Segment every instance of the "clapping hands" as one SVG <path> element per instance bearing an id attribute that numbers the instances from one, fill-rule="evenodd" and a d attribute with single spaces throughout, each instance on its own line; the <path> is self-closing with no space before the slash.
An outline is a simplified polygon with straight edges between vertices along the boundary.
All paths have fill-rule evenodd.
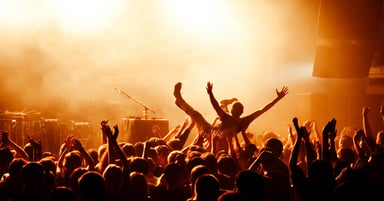
<path id="1" fill-rule="evenodd" d="M 323 130 L 323 135 L 325 135 L 331 139 L 335 139 L 337 131 L 336 128 L 336 119 L 333 118 L 332 120 L 327 123 Z"/>
<path id="2" fill-rule="evenodd" d="M 111 129 L 108 123 L 108 120 L 102 120 L 101 123 L 101 127 L 102 131 L 107 137 L 109 141 L 116 141 L 119 133 L 118 125 L 115 125 L 114 128 L 114 133 Z"/>
<path id="3" fill-rule="evenodd" d="M 71 149 L 79 150 L 79 151 L 83 149 L 82 143 L 81 143 L 79 139 L 78 139 L 74 136 L 72 135 L 70 135 L 66 137 L 65 142 L 65 146 L 68 151 L 73 150 Z"/>

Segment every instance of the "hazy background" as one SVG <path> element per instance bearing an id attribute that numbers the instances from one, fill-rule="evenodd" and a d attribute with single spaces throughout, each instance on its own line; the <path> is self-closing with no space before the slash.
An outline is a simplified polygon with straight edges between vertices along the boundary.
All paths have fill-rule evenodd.
<path id="1" fill-rule="evenodd" d="M 39 110 L 48 118 L 52 117 L 97 123 L 103 118 L 119 123 L 123 117 L 132 116 L 142 117 L 143 107 L 114 90 L 119 89 L 154 109 L 156 113 L 149 112 L 150 117 L 169 119 L 170 128 L 183 121 L 186 115 L 174 104 L 173 89 L 174 84 L 181 81 L 183 85 L 182 93 L 186 100 L 210 121 L 214 118 L 215 114 L 205 90 L 206 82 L 211 80 L 214 84 L 213 90 L 217 99 L 236 97 L 245 105 L 245 114 L 251 113 L 276 97 L 275 89 L 287 85 L 290 93 L 273 108 L 253 123 L 250 128 L 253 133 L 260 133 L 267 130 L 286 135 L 287 126 L 294 115 L 303 118 L 321 118 L 322 123 L 335 116 L 336 112 L 329 111 L 329 92 L 349 97 L 351 87 L 365 82 L 360 80 L 346 81 L 312 78 L 313 61 L 316 45 L 316 26 L 319 1 L 297 0 L 187 0 L 183 1 L 177 0 L 92 0 L 0 0 L 0 95 L 0 110 L 19 111 Z M 311 94 L 320 94 L 318 101 L 326 110 L 321 117 L 313 116 Z M 337 108 L 346 102 L 339 97 L 333 97 L 334 102 L 340 104 L 332 107 Z M 344 123 L 351 123 L 350 118 L 343 116 Z"/>

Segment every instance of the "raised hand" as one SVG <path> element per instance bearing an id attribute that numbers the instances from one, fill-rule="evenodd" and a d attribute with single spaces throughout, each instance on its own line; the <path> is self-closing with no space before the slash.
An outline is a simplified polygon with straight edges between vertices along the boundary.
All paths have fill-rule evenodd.
<path id="1" fill-rule="evenodd" d="M 174 89 L 174 94 L 175 98 L 181 98 L 181 92 L 182 84 L 183 83 L 179 82 L 175 84 Z"/>
<path id="2" fill-rule="evenodd" d="M 288 125 L 288 137 L 291 138 L 293 137 L 293 134 L 291 125 Z"/>
<path id="3" fill-rule="evenodd" d="M 293 120 L 292 120 L 295 127 L 298 126 L 298 118 L 296 117 L 294 117 Z"/>
<path id="4" fill-rule="evenodd" d="M 309 137 L 311 132 L 307 130 L 308 129 L 304 126 L 303 126 L 301 127 L 300 128 L 300 132 L 304 140 L 308 142 L 309 141 Z"/>
<path id="5" fill-rule="evenodd" d="M 101 123 L 101 128 L 103 133 L 108 137 L 110 137 L 112 135 L 112 131 L 108 123 L 108 120 L 102 120 Z"/>
<path id="6" fill-rule="evenodd" d="M 369 112 L 371 109 L 368 107 L 363 107 L 362 114 L 363 116 L 367 116 Z"/>
<path id="7" fill-rule="evenodd" d="M 336 137 L 337 133 L 337 129 L 335 127 L 336 122 L 335 120 L 334 125 L 332 131 L 328 134 L 329 140 L 330 138 L 333 142 Z"/>
<path id="8" fill-rule="evenodd" d="M 95 163 L 89 153 L 83 148 L 82 144 L 79 139 L 78 139 L 74 136 L 73 136 L 69 139 L 71 139 L 72 147 L 77 150 L 79 151 L 86 161 L 88 163 L 90 171 L 91 170 L 93 170 Z"/>
<path id="9" fill-rule="evenodd" d="M 109 120 L 102 120 L 100 123 L 102 127 L 108 125 Z"/>
<path id="10" fill-rule="evenodd" d="M 293 124 L 296 130 L 298 137 L 300 137 L 301 139 L 302 135 L 301 134 L 299 125 L 297 117 L 294 117 L 292 121 L 293 121 Z"/>
<path id="11" fill-rule="evenodd" d="M 312 128 L 311 129 L 315 131 L 317 129 L 317 125 L 316 121 L 312 121 Z"/>
<path id="12" fill-rule="evenodd" d="M 277 97 L 281 99 L 282 98 L 287 94 L 289 93 L 288 88 L 289 87 L 283 86 L 284 87 L 280 90 L 282 91 L 278 91 L 278 89 L 276 89 L 276 91 Z"/>
<path id="13" fill-rule="evenodd" d="M 114 131 L 111 137 L 112 139 L 112 140 L 116 141 L 119 133 L 119 129 L 117 123 L 114 127 Z"/>
<path id="14" fill-rule="evenodd" d="M 36 149 L 42 150 L 41 149 L 41 140 L 37 141 L 32 138 L 31 139 L 29 135 L 27 135 L 28 142 Z"/>
<path id="15" fill-rule="evenodd" d="M 329 121 L 323 129 L 323 134 L 327 134 L 327 136 L 330 132 L 334 132 L 335 130 L 336 121 L 335 119 L 331 119 L 333 120 Z"/>
<path id="16" fill-rule="evenodd" d="M 208 94 L 211 94 L 212 92 L 213 87 L 213 83 L 211 82 L 207 82 L 207 86 L 206 89 Z"/>
<path id="17" fill-rule="evenodd" d="M 67 136 L 64 143 L 65 143 L 65 146 L 67 151 L 71 151 L 72 147 L 72 138 L 74 138 L 74 136 L 70 135 L 68 136 Z"/>
<path id="18" fill-rule="evenodd" d="M 304 128 L 305 126 L 307 130 L 310 131 L 311 131 L 313 127 L 313 122 L 315 121 L 307 120 L 303 123 Z"/>
<path id="19" fill-rule="evenodd" d="M 83 149 L 82 142 L 81 144 L 80 140 L 73 136 L 71 139 L 72 144 L 73 148 L 77 149 L 78 150 L 82 150 Z"/>
<path id="20" fill-rule="evenodd" d="M 358 129 L 355 133 L 353 137 L 355 141 L 357 141 L 364 138 L 365 136 L 364 131 L 362 129 Z"/>
<path id="21" fill-rule="evenodd" d="M 42 151 L 41 140 L 37 141 L 32 138 L 29 137 L 29 135 L 27 135 L 28 142 L 31 144 L 34 150 L 34 153 L 33 160 L 38 160 L 42 158 Z"/>

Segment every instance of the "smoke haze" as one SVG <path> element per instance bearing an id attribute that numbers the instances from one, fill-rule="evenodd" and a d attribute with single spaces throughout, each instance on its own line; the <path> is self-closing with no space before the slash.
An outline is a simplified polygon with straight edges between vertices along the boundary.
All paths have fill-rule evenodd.
<path id="1" fill-rule="evenodd" d="M 76 6 L 84 6 L 84 10 L 76 11 L 61 10 L 53 1 L 2 0 L 0 8 L 3 14 L 0 14 L 0 67 L 1 71 L 0 84 L 0 110 L 21 111 L 37 110 L 50 117 L 99 122 L 103 118 L 117 121 L 126 116 L 142 116 L 143 107 L 117 92 L 116 87 L 155 110 L 156 114 L 150 113 L 150 117 L 166 118 L 170 120 L 170 128 L 184 120 L 185 114 L 174 105 L 173 88 L 174 84 L 181 81 L 183 85 L 182 93 L 186 100 L 210 121 L 214 118 L 215 114 L 205 90 L 206 82 L 211 80 L 214 84 L 214 93 L 218 99 L 236 97 L 245 105 L 245 115 L 261 107 L 276 96 L 274 89 L 287 85 L 290 89 L 290 94 L 251 126 L 257 133 L 267 129 L 285 133 L 286 124 L 290 122 L 295 110 L 293 97 L 300 93 L 310 93 L 312 89 L 310 84 L 316 36 L 315 32 L 317 11 L 317 3 L 301 0 L 278 1 L 274 0 L 240 1 L 211 1 L 222 5 L 222 12 L 214 7 L 206 13 L 214 13 L 215 19 L 211 24 L 200 24 L 202 29 L 186 27 L 191 21 L 183 22 L 181 14 L 188 14 L 182 11 L 173 15 L 172 10 L 165 6 L 170 0 L 158 1 L 129 1 L 115 0 L 103 18 L 81 23 L 81 20 L 94 19 L 93 15 L 74 15 L 98 10 L 94 6 L 100 1 L 90 2 L 85 7 L 79 0 Z M 195 12 L 196 17 L 203 13 L 204 3 Z M 276 125 L 276 121 L 284 124 Z"/>

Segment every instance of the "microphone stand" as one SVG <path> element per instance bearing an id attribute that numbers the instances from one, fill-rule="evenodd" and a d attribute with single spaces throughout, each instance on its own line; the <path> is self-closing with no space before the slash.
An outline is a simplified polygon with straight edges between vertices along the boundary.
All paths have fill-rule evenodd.
<path id="1" fill-rule="evenodd" d="M 121 94 L 127 97 L 143 107 L 144 108 L 143 115 L 144 113 L 144 117 L 147 121 L 148 117 L 148 111 L 150 111 L 154 113 L 156 113 L 155 111 L 148 106 L 147 106 L 143 103 L 139 101 L 133 97 L 130 96 L 124 92 L 117 88 L 115 88 L 116 91 Z"/>

